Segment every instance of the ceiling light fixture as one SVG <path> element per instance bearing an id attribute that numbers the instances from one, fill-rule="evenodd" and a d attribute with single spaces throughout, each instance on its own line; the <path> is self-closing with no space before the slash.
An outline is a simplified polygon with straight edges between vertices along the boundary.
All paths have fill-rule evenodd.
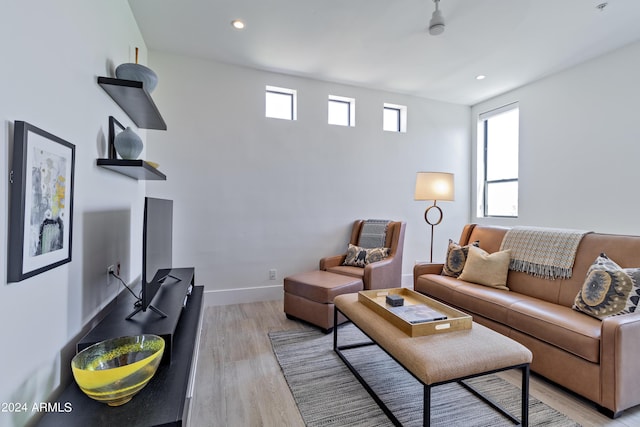
<path id="1" fill-rule="evenodd" d="M 439 35 L 443 33 L 445 28 L 444 18 L 439 8 L 439 4 L 440 0 L 433 0 L 435 4 L 435 10 L 432 15 L 432 17 L 429 23 L 429 33 L 432 35 Z"/>
<path id="2" fill-rule="evenodd" d="M 476 78 L 476 80 L 483 80 L 487 77 L 484 75 L 478 75 L 474 78 Z"/>
<path id="3" fill-rule="evenodd" d="M 236 29 L 241 30 L 245 28 L 245 23 L 242 21 L 238 19 L 231 21 L 231 25 Z"/>

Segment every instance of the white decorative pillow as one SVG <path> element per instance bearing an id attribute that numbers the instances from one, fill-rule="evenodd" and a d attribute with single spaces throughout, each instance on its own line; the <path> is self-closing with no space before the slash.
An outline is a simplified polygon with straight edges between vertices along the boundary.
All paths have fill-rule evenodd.
<path id="1" fill-rule="evenodd" d="M 348 266 L 364 267 L 368 264 L 382 260 L 389 256 L 390 252 L 390 248 L 363 248 L 349 243 L 345 260 L 342 264 Z"/>
<path id="2" fill-rule="evenodd" d="M 474 246 L 470 246 L 466 262 L 462 272 L 458 279 L 469 282 L 504 290 L 509 290 L 506 283 L 511 255 L 511 250 L 507 250 L 493 253 L 490 254 L 482 249 Z"/>
<path id="3" fill-rule="evenodd" d="M 595 261 L 589 269 L 584 283 L 574 302 L 573 308 L 598 319 L 603 319 L 609 316 L 636 312 L 640 298 L 640 268 L 622 268 L 603 253 Z"/>

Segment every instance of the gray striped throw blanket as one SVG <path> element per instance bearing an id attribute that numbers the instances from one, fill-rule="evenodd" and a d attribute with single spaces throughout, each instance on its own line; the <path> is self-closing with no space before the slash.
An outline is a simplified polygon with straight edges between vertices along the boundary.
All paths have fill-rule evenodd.
<path id="1" fill-rule="evenodd" d="M 386 233 L 388 225 L 391 221 L 387 220 L 368 219 L 363 223 L 358 242 L 358 246 L 365 248 L 377 248 L 385 246 L 386 237 Z"/>
<path id="2" fill-rule="evenodd" d="M 577 248 L 582 238 L 589 231 L 564 229 L 533 227 L 514 227 L 506 233 L 501 246 L 501 250 L 511 249 L 511 259 L 509 268 L 514 271 L 525 272 L 534 276 L 549 279 L 570 278 Z"/>

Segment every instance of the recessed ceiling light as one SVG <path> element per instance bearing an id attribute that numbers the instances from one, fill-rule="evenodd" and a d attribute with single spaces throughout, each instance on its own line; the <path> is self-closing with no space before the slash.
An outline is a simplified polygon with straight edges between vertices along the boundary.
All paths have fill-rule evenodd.
<path id="1" fill-rule="evenodd" d="M 238 29 L 240 30 L 245 28 L 245 23 L 242 21 L 238 19 L 231 21 L 231 25 L 236 29 Z"/>
<path id="2" fill-rule="evenodd" d="M 482 80 L 486 78 L 486 76 L 484 75 L 478 75 L 474 78 L 476 78 L 476 80 Z"/>

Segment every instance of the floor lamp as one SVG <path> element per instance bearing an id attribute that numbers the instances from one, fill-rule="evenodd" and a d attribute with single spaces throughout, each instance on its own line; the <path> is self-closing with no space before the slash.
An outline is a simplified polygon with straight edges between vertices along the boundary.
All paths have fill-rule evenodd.
<path id="1" fill-rule="evenodd" d="M 436 204 L 438 200 L 443 201 L 454 201 L 454 176 L 452 173 L 432 172 L 418 172 L 416 177 L 415 194 L 414 199 L 417 201 L 433 200 L 433 204 L 426 209 L 424 215 L 425 220 L 431 227 L 430 256 L 430 262 L 433 262 L 433 248 L 434 226 L 440 224 L 443 217 L 442 210 Z M 429 212 L 433 209 L 437 212 L 438 216 L 435 222 L 430 221 L 429 216 Z"/>

